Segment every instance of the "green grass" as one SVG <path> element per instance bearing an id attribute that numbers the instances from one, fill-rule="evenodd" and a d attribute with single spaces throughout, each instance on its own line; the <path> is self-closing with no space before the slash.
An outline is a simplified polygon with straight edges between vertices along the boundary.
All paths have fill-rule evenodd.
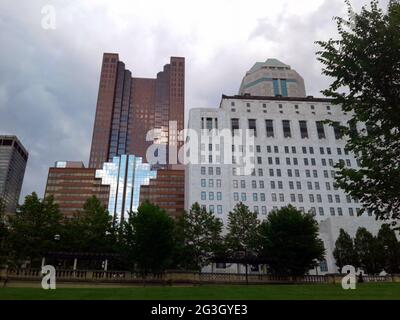
<path id="1" fill-rule="evenodd" d="M 171 299 L 184 300 L 197 299 L 201 300 L 248 299 L 266 299 L 273 300 L 288 299 L 292 300 L 337 299 L 400 299 L 400 284 L 394 283 L 367 283 L 363 284 L 358 284 L 356 290 L 343 290 L 340 285 L 330 285 L 326 284 L 312 285 L 251 285 L 247 286 L 241 285 L 211 285 L 179 287 L 133 287 L 111 288 L 59 288 L 55 290 L 45 290 L 38 288 L 0 288 L 0 300 L 11 299 L 23 300 L 28 299 L 76 299 L 80 300 L 91 299 L 99 300 L 104 299 L 109 300 L 114 299 L 153 300 L 167 300 Z"/>

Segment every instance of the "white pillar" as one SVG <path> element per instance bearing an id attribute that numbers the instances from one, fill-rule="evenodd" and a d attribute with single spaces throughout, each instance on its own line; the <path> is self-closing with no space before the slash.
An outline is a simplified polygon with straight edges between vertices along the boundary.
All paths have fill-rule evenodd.
<path id="1" fill-rule="evenodd" d="M 75 271 L 77 267 L 77 258 L 74 258 L 74 262 L 73 269 Z"/>
<path id="2" fill-rule="evenodd" d="M 45 257 L 42 257 L 42 268 L 45 264 Z"/>
<path id="3" fill-rule="evenodd" d="M 108 264 L 108 260 L 106 258 L 104 266 L 104 270 L 107 271 Z"/>

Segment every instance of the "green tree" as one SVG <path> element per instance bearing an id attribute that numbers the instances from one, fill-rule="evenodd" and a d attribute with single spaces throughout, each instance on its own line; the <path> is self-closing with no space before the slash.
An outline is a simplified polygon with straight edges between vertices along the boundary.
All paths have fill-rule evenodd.
<path id="1" fill-rule="evenodd" d="M 335 259 L 339 272 L 341 272 L 343 266 L 348 265 L 357 266 L 357 255 L 355 250 L 353 241 L 349 234 L 341 228 L 339 236 L 335 243 L 335 248 L 333 252 L 333 255 Z"/>
<path id="2" fill-rule="evenodd" d="M 5 209 L 5 205 L 4 201 L 0 196 L 0 267 L 5 263 L 8 252 L 6 245 L 7 245 L 6 240 L 8 236 L 8 228 L 6 224 Z"/>
<path id="3" fill-rule="evenodd" d="M 29 259 L 33 265 L 38 264 L 40 260 L 46 252 L 55 250 L 57 244 L 55 240 L 55 235 L 60 234 L 62 227 L 62 216 L 59 211 L 58 205 L 56 204 L 51 196 L 40 200 L 35 192 L 30 195 L 26 196 L 23 204 L 17 208 L 16 216 L 11 216 L 9 221 L 10 229 L 8 240 L 13 255 L 17 262 L 21 262 L 26 259 Z"/>
<path id="4" fill-rule="evenodd" d="M 111 217 L 106 209 L 97 197 L 93 196 L 86 201 L 82 210 L 77 212 L 72 219 L 66 219 L 63 232 L 61 236 L 61 241 L 62 249 L 66 251 L 101 253 L 110 253 L 115 250 L 116 236 L 114 225 Z"/>
<path id="5" fill-rule="evenodd" d="M 254 254 L 258 252 L 260 243 L 259 230 L 260 222 L 257 217 L 256 213 L 250 211 L 247 206 L 240 202 L 234 207 L 233 211 L 229 212 L 228 218 L 227 231 L 225 238 L 225 242 L 226 248 L 229 254 L 234 256 L 240 254 L 245 255 L 245 256 Z"/>
<path id="6" fill-rule="evenodd" d="M 379 243 L 381 255 L 381 263 L 383 267 L 386 272 L 391 274 L 400 272 L 400 245 L 396 237 L 395 231 L 387 224 L 383 224 L 378 232 L 377 239 Z"/>
<path id="7" fill-rule="evenodd" d="M 400 60 L 400 5 L 398 1 L 390 0 L 386 13 L 378 7 L 378 0 L 373 0 L 369 7 L 363 7 L 359 13 L 353 13 L 349 3 L 349 18 L 335 17 L 340 39 L 316 42 L 321 46 L 321 50 L 317 52 L 318 59 L 324 66 L 323 73 L 334 79 L 329 88 L 323 91 L 324 95 L 333 98 L 333 104 L 340 106 L 352 118 L 346 125 L 341 127 L 342 132 L 348 136 L 346 148 L 354 154 L 360 164 L 359 168 L 349 168 L 338 164 L 337 184 L 354 198 L 361 200 L 365 209 L 370 210 L 382 219 L 398 219 L 400 212 Z M 359 123 L 365 123 L 365 128 L 358 131 L 355 126 Z"/>
<path id="8" fill-rule="evenodd" d="M 358 267 L 362 268 L 366 273 L 371 274 L 376 274 L 382 271 L 382 267 L 380 264 L 380 257 L 379 244 L 376 237 L 375 237 L 368 231 L 363 227 L 359 227 L 356 233 L 354 242 L 354 246 L 358 256 Z"/>
<path id="9" fill-rule="evenodd" d="M 174 221 L 167 214 L 164 210 L 155 205 L 145 202 L 138 207 L 138 212 L 132 216 L 131 220 L 133 233 L 132 238 L 129 242 L 133 244 L 133 255 L 138 268 L 144 273 L 152 272 L 155 273 L 163 271 L 171 265 L 174 245 L 174 239 L 173 235 L 174 227 Z"/>
<path id="10" fill-rule="evenodd" d="M 200 207 L 199 203 L 194 203 L 189 212 L 184 212 L 178 219 L 176 223 L 176 230 L 178 262 L 183 267 L 190 269 L 201 270 L 201 268 L 209 264 L 214 256 L 221 251 L 222 245 L 222 238 L 221 233 L 223 225 L 222 221 L 211 213 Z"/>
<path id="11" fill-rule="evenodd" d="M 323 260 L 325 252 L 322 240 L 318 238 L 318 225 L 311 214 L 305 214 L 290 205 L 271 212 L 261 225 L 261 248 L 260 255 L 268 261 L 268 265 L 272 273 L 296 276 L 304 275 L 308 271 L 316 266 L 318 261 Z"/>

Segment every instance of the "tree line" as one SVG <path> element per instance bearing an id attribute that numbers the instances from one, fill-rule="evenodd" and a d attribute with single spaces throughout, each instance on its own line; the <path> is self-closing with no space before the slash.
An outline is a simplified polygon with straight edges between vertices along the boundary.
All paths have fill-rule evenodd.
<path id="1" fill-rule="evenodd" d="M 52 197 L 40 199 L 36 193 L 26 196 L 24 203 L 18 207 L 16 214 L 7 218 L 1 215 L 0 234 L 1 262 L 8 265 L 21 266 L 25 261 L 29 261 L 29 267 L 39 267 L 43 257 L 50 252 L 57 252 L 113 254 L 117 257 L 112 259 L 110 267 L 117 269 L 132 270 L 148 273 L 158 273 L 168 269 L 194 270 L 199 271 L 204 267 L 215 261 L 238 261 L 243 264 L 249 264 L 260 261 L 266 265 L 269 273 L 293 275 L 303 275 L 316 266 L 324 257 L 325 251 L 322 240 L 318 238 L 318 225 L 311 214 L 301 212 L 290 205 L 279 210 L 272 211 L 262 223 L 257 217 L 257 213 L 251 211 L 241 202 L 229 213 L 225 231 L 221 219 L 195 203 L 188 212 L 184 212 L 176 219 L 171 218 L 162 208 L 148 202 L 142 203 L 136 212 L 130 212 L 127 219 L 119 223 L 115 223 L 107 211 L 96 197 L 88 199 L 81 210 L 71 218 L 63 217 Z M 80 267 L 97 267 L 84 262 L 79 262 Z"/>
<path id="2" fill-rule="evenodd" d="M 362 268 L 367 274 L 377 274 L 384 270 L 386 272 L 391 274 L 400 272 L 400 244 L 396 237 L 395 232 L 388 224 L 382 224 L 377 236 L 373 236 L 369 231 L 362 227 L 358 228 L 354 239 L 341 228 L 339 236 L 335 243 L 335 248 L 333 254 L 336 261 L 339 271 L 346 265 L 351 265 L 357 268 Z"/>

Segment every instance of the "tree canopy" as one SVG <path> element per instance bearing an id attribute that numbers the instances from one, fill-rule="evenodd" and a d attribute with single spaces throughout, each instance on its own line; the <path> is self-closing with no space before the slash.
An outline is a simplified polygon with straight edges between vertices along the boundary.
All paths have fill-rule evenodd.
<path id="1" fill-rule="evenodd" d="M 323 95 L 333 98 L 333 104 L 341 107 L 352 118 L 340 128 L 347 138 L 346 148 L 354 154 L 359 164 L 359 168 L 346 167 L 342 164 L 338 164 L 337 184 L 355 199 L 359 199 L 363 204 L 364 208 L 374 213 L 379 219 L 398 219 L 400 214 L 400 24 L 400 5 L 398 1 L 391 0 L 386 11 L 381 9 L 377 0 L 373 0 L 369 7 L 364 6 L 359 13 L 354 13 L 348 1 L 348 18 L 336 17 L 339 38 L 316 42 L 322 47 L 317 53 L 318 59 L 323 65 L 323 73 L 333 79 L 328 89 L 324 90 Z"/>
<path id="2" fill-rule="evenodd" d="M 272 211 L 265 220 L 261 223 L 261 255 L 266 258 L 271 272 L 277 274 L 287 274 L 295 276 L 303 275 L 311 269 L 315 267 L 319 261 L 323 260 L 325 252 L 322 240 L 318 236 L 318 224 L 312 215 L 308 213 L 303 213 L 290 205 L 277 210 Z"/>

